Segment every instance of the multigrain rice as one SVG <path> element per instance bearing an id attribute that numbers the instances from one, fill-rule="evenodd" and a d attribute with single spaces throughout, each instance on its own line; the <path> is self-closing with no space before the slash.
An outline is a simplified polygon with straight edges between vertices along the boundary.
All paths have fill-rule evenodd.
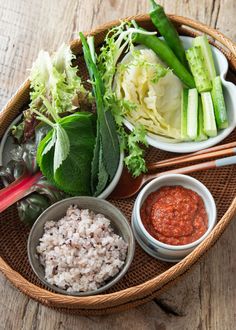
<path id="1" fill-rule="evenodd" d="M 109 220 L 104 215 L 95 213 L 86 209 L 80 209 L 76 206 L 70 206 L 67 211 L 65 217 L 57 221 L 49 221 L 45 223 L 44 229 L 44 233 L 37 248 L 37 252 L 39 257 L 40 263 L 45 267 L 45 278 L 48 283 L 55 285 L 69 292 L 79 291 L 84 292 L 89 291 L 93 291 L 104 285 L 108 280 L 116 275 L 122 267 L 126 258 L 128 245 L 119 235 L 115 234 Z"/>

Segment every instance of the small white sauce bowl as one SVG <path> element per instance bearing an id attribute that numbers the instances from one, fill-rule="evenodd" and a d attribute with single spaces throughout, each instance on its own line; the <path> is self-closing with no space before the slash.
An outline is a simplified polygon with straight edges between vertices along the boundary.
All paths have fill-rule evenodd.
<path id="1" fill-rule="evenodd" d="M 190 176 L 179 174 L 168 174 L 170 175 L 165 175 L 153 180 L 143 188 L 137 197 L 133 208 L 132 217 L 132 228 L 136 239 L 139 244 L 147 253 L 156 258 L 164 261 L 173 262 L 178 262 L 191 252 L 209 235 L 215 224 L 217 215 L 215 202 L 209 190 L 201 182 Z M 145 228 L 141 219 L 140 210 L 142 205 L 150 193 L 154 192 L 164 186 L 182 186 L 195 192 L 203 199 L 208 217 L 208 228 L 204 235 L 197 240 L 189 244 L 183 245 L 171 245 L 163 243 L 154 238 Z"/>

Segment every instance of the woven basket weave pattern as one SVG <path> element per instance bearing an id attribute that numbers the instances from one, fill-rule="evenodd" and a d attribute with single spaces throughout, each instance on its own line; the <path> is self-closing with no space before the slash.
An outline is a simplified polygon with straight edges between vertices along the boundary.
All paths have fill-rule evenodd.
<path id="1" fill-rule="evenodd" d="M 236 201 L 232 199 L 236 194 L 236 177 L 232 166 L 219 169 L 205 171 L 192 175 L 203 182 L 211 191 L 216 201 L 218 212 L 218 224 L 208 238 L 184 260 L 174 266 L 170 264 L 156 260 L 145 253 L 137 244 L 134 261 L 125 277 L 106 293 L 98 296 L 84 297 L 63 296 L 50 291 L 44 287 L 31 270 L 27 257 L 27 250 L 26 246 L 29 229 L 20 222 L 17 215 L 16 207 L 14 205 L 0 215 L 0 235 L 1 239 L 0 248 L 0 269 L 13 284 L 23 292 L 32 298 L 50 307 L 82 315 L 95 315 L 116 312 L 130 308 L 146 302 L 155 297 L 172 284 L 194 264 L 214 243 L 230 222 L 236 210 Z M 212 41 L 227 57 L 232 69 L 236 69 L 236 46 L 227 38 L 217 31 L 197 22 L 179 16 L 170 16 L 172 20 L 182 35 L 196 35 L 203 32 L 214 38 L 217 42 Z M 4 109 L 0 116 L 0 137 L 12 121 L 29 102 L 29 83 L 27 80 L 20 88 Z M 72 50 L 76 54 L 81 76 L 85 79 L 87 78 L 85 65 L 83 59 L 80 41 L 76 40 L 71 43 Z M 108 29 L 120 23 L 117 21 L 106 24 L 90 33 L 95 36 L 95 46 L 99 48 Z M 149 148 L 146 155 L 147 161 L 154 161 L 169 158 L 174 155 L 157 149 Z M 121 209 L 130 221 L 134 199 L 116 201 L 110 201 Z M 141 26 L 150 30 L 154 29 L 147 15 L 141 15 L 131 18 L 136 20 Z M 223 143 L 230 142 L 236 140 L 235 130 Z"/>

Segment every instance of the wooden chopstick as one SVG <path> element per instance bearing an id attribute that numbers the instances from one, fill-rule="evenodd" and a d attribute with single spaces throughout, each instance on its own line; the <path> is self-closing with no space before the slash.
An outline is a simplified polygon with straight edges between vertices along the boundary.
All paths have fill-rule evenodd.
<path id="1" fill-rule="evenodd" d="M 230 157 L 220 158 L 218 159 L 202 163 L 192 165 L 181 168 L 179 168 L 162 172 L 157 174 L 156 173 L 150 174 L 145 175 L 146 179 L 146 181 L 149 181 L 160 176 L 162 176 L 168 174 L 187 174 L 199 171 L 216 168 L 229 165 L 235 165 L 236 163 L 236 156 L 232 156 Z"/>
<path id="2" fill-rule="evenodd" d="M 223 156 L 228 156 L 236 154 L 236 142 L 232 142 L 230 143 L 206 149 L 190 154 L 178 157 L 176 157 L 152 163 L 147 164 L 148 170 L 151 171 L 156 170 L 156 169 L 174 165 L 181 164 L 187 162 L 206 159 Z"/>

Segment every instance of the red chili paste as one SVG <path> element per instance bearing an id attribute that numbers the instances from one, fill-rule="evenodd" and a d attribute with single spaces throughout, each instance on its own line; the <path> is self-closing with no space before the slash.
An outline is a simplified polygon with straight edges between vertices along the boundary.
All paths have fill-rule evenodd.
<path id="1" fill-rule="evenodd" d="M 203 200 L 196 192 L 181 186 L 165 186 L 154 192 L 149 195 L 144 202 L 141 208 L 141 218 L 145 228 L 156 239 L 164 243 L 172 245 L 183 245 L 188 244 L 197 240 L 207 231 L 208 225 L 208 218 Z"/>

